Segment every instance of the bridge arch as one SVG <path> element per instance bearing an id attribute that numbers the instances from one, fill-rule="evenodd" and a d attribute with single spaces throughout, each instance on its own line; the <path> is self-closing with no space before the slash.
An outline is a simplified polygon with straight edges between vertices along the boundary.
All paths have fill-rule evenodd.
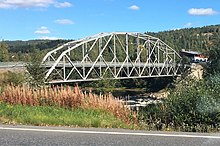
<path id="1" fill-rule="evenodd" d="M 113 32 L 111 33 L 101 33 L 90 37 L 84 38 L 79 40 L 71 41 L 47 53 L 43 59 L 42 64 L 48 69 L 45 78 L 51 83 L 59 83 L 70 82 L 87 81 L 98 80 L 106 78 L 117 79 L 139 78 L 154 77 L 171 76 L 175 76 L 179 74 L 180 67 L 177 62 L 181 59 L 180 55 L 173 49 L 161 40 L 158 38 L 148 35 L 140 33 L 120 32 Z"/>

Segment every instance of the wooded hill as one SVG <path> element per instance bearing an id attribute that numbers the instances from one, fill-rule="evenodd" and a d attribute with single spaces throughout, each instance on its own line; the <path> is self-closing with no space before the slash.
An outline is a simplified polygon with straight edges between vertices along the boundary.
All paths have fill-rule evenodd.
<path id="1" fill-rule="evenodd" d="M 194 28 L 189 28 L 173 30 L 158 32 L 157 33 L 153 32 L 147 32 L 145 33 L 159 38 L 173 48 L 178 51 L 183 49 L 188 50 L 192 50 L 201 52 L 206 54 L 209 50 L 213 49 L 220 48 L 220 25 L 211 25 L 213 26 L 209 26 Z M 28 41 L 3 41 L 0 46 L 0 57 L 0 61 L 29 61 L 30 59 L 31 54 L 35 54 L 38 53 L 42 56 L 47 52 L 52 49 L 56 48 L 56 47 L 69 41 L 71 40 L 30 40 Z M 3 57 L 2 59 L 1 57 L 2 55 Z"/>
<path id="2" fill-rule="evenodd" d="M 181 50 L 181 49 L 197 51 L 204 53 L 207 53 L 208 51 L 209 50 L 217 48 L 220 48 L 220 25 L 211 25 L 213 26 L 209 26 L 194 28 L 188 28 L 176 30 L 165 31 L 156 33 L 148 32 L 146 33 L 148 34 L 159 38 L 176 50 Z"/>
<path id="3" fill-rule="evenodd" d="M 54 49 L 58 46 L 67 42 L 71 40 L 36 40 L 22 41 L 18 40 L 16 41 L 4 41 L 0 42 L 0 62 L 15 61 L 22 61 L 27 62 L 31 60 L 32 56 L 34 56 L 38 55 L 40 60 L 49 50 Z"/>
<path id="4" fill-rule="evenodd" d="M 9 52 L 16 53 L 20 52 L 23 53 L 29 53 L 33 52 L 34 49 L 43 50 L 47 49 L 51 49 L 55 48 L 59 45 L 63 44 L 69 41 L 70 40 L 33 40 L 25 41 L 21 41 L 17 40 L 19 41 L 3 41 L 8 45 L 9 49 Z"/>

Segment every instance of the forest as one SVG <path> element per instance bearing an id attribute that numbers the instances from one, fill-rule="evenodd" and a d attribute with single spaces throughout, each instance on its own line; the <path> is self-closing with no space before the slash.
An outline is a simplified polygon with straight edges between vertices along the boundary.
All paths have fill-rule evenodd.
<path id="1" fill-rule="evenodd" d="M 209 26 L 194 28 L 189 28 L 173 30 L 157 32 L 158 33 L 152 32 L 145 32 L 146 34 L 157 37 L 163 41 L 171 47 L 178 51 L 183 49 L 188 50 L 198 51 L 203 53 L 208 54 L 209 50 L 213 49 L 220 48 L 220 25 L 211 25 L 213 26 Z M 50 50 L 51 50 L 62 44 L 72 40 L 35 40 L 23 41 L 19 40 L 15 41 L 6 40 L 2 40 L 0 44 L 0 61 L 4 62 L 5 61 L 26 61 L 28 62 L 30 60 L 33 53 L 35 54 L 36 52 L 44 54 Z"/>
<path id="2" fill-rule="evenodd" d="M 58 46 L 67 42 L 71 40 L 31 40 L 27 41 L 15 40 L 17 41 L 2 40 L 0 44 L 0 54 L 3 54 L 1 55 L 0 56 L 0 62 L 5 62 L 12 61 L 20 61 L 29 62 L 34 54 L 38 53 L 38 55 L 45 55 L 45 53 L 52 49 L 54 49 Z"/>
<path id="3" fill-rule="evenodd" d="M 204 53 L 208 53 L 208 51 L 212 49 L 219 48 L 220 46 L 220 25 L 211 25 L 213 26 L 209 26 L 194 28 L 188 28 L 176 30 L 165 31 L 156 33 L 148 32 L 146 33 L 159 38 L 176 50 L 181 50 L 181 49 L 197 51 Z"/>

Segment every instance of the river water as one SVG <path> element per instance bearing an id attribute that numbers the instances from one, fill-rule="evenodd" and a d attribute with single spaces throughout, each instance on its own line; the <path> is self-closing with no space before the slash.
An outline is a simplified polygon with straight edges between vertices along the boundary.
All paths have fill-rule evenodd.
<path id="1" fill-rule="evenodd" d="M 161 103 L 163 100 L 163 98 L 159 98 L 157 97 L 152 93 L 147 93 L 146 90 L 142 89 L 127 89 L 123 90 L 114 90 L 110 93 L 115 97 L 118 98 L 123 102 L 130 108 L 135 110 L 139 110 L 141 108 L 145 107 L 150 104 L 154 104 Z"/>
<path id="2" fill-rule="evenodd" d="M 116 98 L 120 100 L 120 102 L 124 102 L 125 105 L 129 108 L 137 111 L 141 109 L 142 108 L 146 107 L 150 104 L 155 104 L 163 102 L 164 98 L 158 97 L 161 95 L 157 93 L 147 93 L 146 89 L 117 89 L 113 90 L 110 92 L 104 91 L 102 92 L 93 88 L 92 90 L 93 92 L 94 93 L 98 95 L 109 94 L 111 94 Z M 83 89 L 89 91 L 88 88 L 87 89 Z"/>

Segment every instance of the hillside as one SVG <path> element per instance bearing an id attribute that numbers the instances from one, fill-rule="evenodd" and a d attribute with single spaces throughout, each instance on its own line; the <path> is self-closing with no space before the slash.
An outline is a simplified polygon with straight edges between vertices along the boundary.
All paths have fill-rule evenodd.
<path id="1" fill-rule="evenodd" d="M 198 51 L 201 52 L 206 53 L 208 50 L 216 48 L 220 48 L 220 25 L 211 25 L 213 26 L 209 26 L 194 28 L 190 28 L 175 30 L 165 31 L 156 33 L 152 32 L 145 32 L 148 34 L 159 38 L 176 50 L 181 50 L 181 49 Z"/>
<path id="2" fill-rule="evenodd" d="M 19 61 L 23 61 L 27 62 L 31 60 L 32 57 L 37 55 L 39 59 L 43 57 L 48 51 L 56 48 L 56 47 L 69 41 L 70 40 L 33 40 L 25 41 L 18 40 L 14 41 L 4 41 L 0 42 L 0 62 L 5 62 L 12 61 L 16 62 Z"/>
<path id="3" fill-rule="evenodd" d="M 55 48 L 59 45 L 67 42 L 69 40 L 36 40 L 22 41 L 19 40 L 15 41 L 4 41 L 8 46 L 9 48 L 9 52 L 16 53 L 20 52 L 21 53 L 29 53 L 33 51 L 35 49 L 42 50 Z"/>
<path id="4" fill-rule="evenodd" d="M 147 32 L 145 33 L 159 38 L 173 48 L 178 51 L 183 49 L 188 50 L 192 50 L 201 52 L 206 54 L 209 50 L 217 48 L 220 48 L 220 25 L 211 25 L 213 26 L 209 26 L 194 28 L 189 28 L 173 30 L 158 32 L 157 33 L 153 32 Z M 4 47 L 8 49 L 8 54 L 4 52 L 7 59 L 1 59 L 0 57 L 0 61 L 27 61 L 31 59 L 31 53 L 32 55 L 36 55 L 36 51 L 40 54 L 41 58 L 47 52 L 52 49 L 56 48 L 56 47 L 69 41 L 71 40 L 37 40 L 21 41 L 17 40 L 19 41 L 3 41 L 6 46 L 2 45 L 0 47 Z"/>

